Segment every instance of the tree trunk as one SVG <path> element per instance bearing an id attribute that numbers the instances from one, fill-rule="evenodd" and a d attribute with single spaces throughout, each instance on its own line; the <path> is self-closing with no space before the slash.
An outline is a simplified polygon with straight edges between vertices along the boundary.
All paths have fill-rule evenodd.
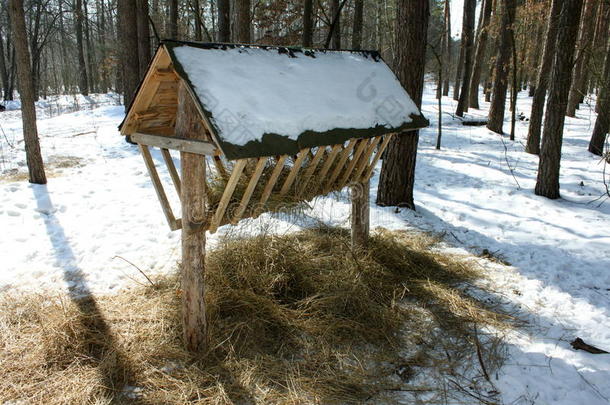
<path id="1" fill-rule="evenodd" d="M 541 128 L 544 110 L 544 105 L 549 81 L 549 77 L 553 62 L 559 22 L 559 16 L 561 8 L 561 0 L 552 0 L 551 8 L 548 19 L 545 44 L 541 63 L 539 67 L 533 99 L 527 140 L 525 151 L 532 154 L 539 154 L 540 150 Z"/>
<path id="2" fill-rule="evenodd" d="M 355 5 L 353 25 L 352 38 L 352 49 L 356 50 L 361 49 L 362 43 L 362 31 L 363 21 L 364 5 L 363 0 L 355 0 Z"/>
<path id="3" fill-rule="evenodd" d="M 313 39 L 312 41 L 313 35 L 313 20 L 312 16 L 313 12 L 313 0 L 304 0 L 303 23 L 303 34 L 302 41 L 303 47 L 312 47 Z"/>
<path id="4" fill-rule="evenodd" d="M 9 0 L 9 11 L 16 55 L 17 67 L 17 72 L 19 79 L 19 91 L 21 99 L 22 122 L 27 164 L 29 173 L 29 182 L 37 184 L 47 184 L 37 131 L 36 114 L 34 100 L 34 88 L 31 75 L 30 58 L 27 40 L 27 36 L 23 6 L 23 0 Z"/>
<path id="5" fill-rule="evenodd" d="M 607 41 L 606 53 L 604 65 L 604 76 L 602 79 L 603 86 L 599 93 L 597 104 L 599 106 L 600 112 L 597 117 L 591 139 L 589 144 L 588 151 L 602 157 L 606 135 L 609 131 L 610 127 L 610 41 Z"/>
<path id="6" fill-rule="evenodd" d="M 236 0 L 235 4 L 236 22 L 235 26 L 236 30 L 236 41 L 240 43 L 251 43 L 250 34 L 250 0 Z"/>
<path id="7" fill-rule="evenodd" d="M 2 90 L 5 100 L 7 94 L 9 82 L 8 72 L 7 65 L 5 57 L 5 49 L 2 31 L 2 27 L 0 25 L 0 81 L 2 85 Z"/>
<path id="8" fill-rule="evenodd" d="M 450 62 L 452 58 L 452 48 L 451 27 L 451 23 L 450 4 L 449 0 L 445 0 L 444 9 L 444 17 L 446 30 L 445 35 L 446 46 L 443 50 L 445 56 L 443 57 L 444 63 L 444 73 L 443 96 L 448 96 L 450 84 L 449 79 Z"/>
<path id="9" fill-rule="evenodd" d="M 203 41 L 203 35 L 201 15 L 201 10 L 199 0 L 193 0 L 192 6 L 193 12 L 194 21 L 195 35 L 195 40 L 198 41 Z"/>
<path id="10" fill-rule="evenodd" d="M 472 74 L 470 81 L 469 98 L 469 105 L 473 108 L 479 109 L 479 86 L 481 79 L 481 75 L 487 47 L 488 29 L 491 16 L 492 6 L 493 0 L 484 0 L 482 22 L 481 20 L 477 43 Z"/>
<path id="11" fill-rule="evenodd" d="M 83 23 L 82 0 L 76 0 L 75 5 L 75 28 L 77 43 L 78 60 L 79 70 L 79 86 L 81 94 L 87 96 L 89 92 L 88 83 L 87 71 L 85 59 L 84 55 L 83 38 Z"/>
<path id="12" fill-rule="evenodd" d="M 333 19 L 330 28 L 332 31 L 332 49 L 341 49 L 341 13 L 340 0 L 331 0 L 331 18 Z"/>
<path id="13" fill-rule="evenodd" d="M 419 108 L 421 104 L 423 91 L 428 24 L 429 18 L 429 0 L 398 0 L 396 31 L 397 52 L 396 57 L 396 68 L 398 79 Z M 409 133 L 397 134 L 389 143 L 382 166 L 377 196 L 377 204 L 387 206 L 405 206 L 411 209 L 415 209 L 413 194 L 418 138 L 418 131 Z"/>
<path id="14" fill-rule="evenodd" d="M 549 95 L 547 102 L 541 151 L 535 194 L 552 199 L 560 198 L 559 187 L 559 182 L 561 151 L 564 124 L 572 74 L 576 41 L 582 8 L 583 0 L 563 0 L 560 16 L 559 27 L 556 45 L 556 50 L 550 82 Z"/>
<path id="15" fill-rule="evenodd" d="M 168 30 L 168 34 L 171 39 L 178 39 L 178 0 L 169 0 L 169 11 Z"/>
<path id="16" fill-rule="evenodd" d="M 463 117 L 464 113 L 468 111 L 470 82 L 472 72 L 473 54 L 475 16 L 476 6 L 476 0 L 464 0 L 464 14 L 462 32 L 462 39 L 464 42 L 464 68 L 462 82 L 462 86 L 456 111 L 457 116 Z"/>
<path id="17" fill-rule="evenodd" d="M 121 70 L 123 82 L 123 89 L 125 109 L 127 110 L 131 103 L 135 92 L 139 84 L 139 58 L 137 28 L 137 9 L 135 1 L 131 0 L 117 0 L 117 7 L 119 35 L 121 39 L 120 53 L 121 59 Z"/>
<path id="18" fill-rule="evenodd" d="M 465 42 L 461 41 L 458 61 L 456 67 L 456 74 L 454 83 L 453 94 L 453 100 L 458 101 L 459 99 L 459 93 L 462 73 L 464 61 L 464 43 Z"/>
<path id="19" fill-rule="evenodd" d="M 586 0 L 581 22 L 578 43 L 578 51 L 576 59 L 576 65 L 573 72 L 572 83 L 570 90 L 566 115 L 570 117 L 575 117 L 579 104 L 584 96 L 583 89 L 585 86 L 591 49 L 595 28 L 598 0 Z"/>
<path id="20" fill-rule="evenodd" d="M 142 79 L 146 73 L 151 59 L 150 27 L 149 26 L 149 11 L 148 0 L 137 0 L 137 25 L 138 47 L 139 73 L 139 78 Z"/>
<path id="21" fill-rule="evenodd" d="M 89 90 L 95 93 L 99 90 L 98 82 L 97 77 L 95 66 L 95 49 L 91 41 L 91 30 L 89 20 L 88 5 L 87 0 L 83 0 L 84 18 L 84 26 L 85 40 L 87 51 L 86 55 L 87 57 L 87 64 L 89 84 Z"/>
<path id="22" fill-rule="evenodd" d="M 230 0 L 218 0 L 217 4 L 218 12 L 218 42 L 231 42 L 231 31 L 230 4 Z"/>
<path id="23" fill-rule="evenodd" d="M 512 33 L 516 7 L 515 0 L 503 0 L 501 29 L 498 47 L 498 53 L 496 59 L 495 76 L 493 88 L 493 94 L 489 114 L 487 128 L 490 130 L 499 134 L 503 134 L 503 126 L 508 83 L 509 61 L 511 56 L 512 42 Z"/>
<path id="24" fill-rule="evenodd" d="M 181 174 L 182 242 L 181 285 L 183 333 L 185 344 L 187 349 L 194 352 L 205 350 L 206 338 L 205 279 L 205 247 L 206 239 L 204 227 L 206 219 L 205 207 L 206 203 L 205 174 L 206 166 L 203 156 L 186 152 L 181 152 Z M 200 120 L 198 111 L 190 95 L 184 85 L 180 85 L 179 89 L 175 133 L 177 137 L 196 140 L 205 140 L 205 131 Z"/>

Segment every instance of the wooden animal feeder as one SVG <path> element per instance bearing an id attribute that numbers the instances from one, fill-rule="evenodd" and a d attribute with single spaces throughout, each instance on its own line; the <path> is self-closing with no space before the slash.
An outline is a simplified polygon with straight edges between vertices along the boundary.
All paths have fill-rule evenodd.
<path id="1" fill-rule="evenodd" d="M 205 343 L 205 311 L 203 297 L 205 230 L 213 233 L 223 224 L 237 224 L 241 219 L 280 209 L 353 184 L 366 184 L 393 134 L 426 127 L 428 123 L 377 52 L 313 50 L 292 48 L 164 41 L 159 48 L 120 128 L 122 133 L 138 144 L 170 228 L 183 230 L 182 284 L 184 333 L 187 346 L 195 351 Z M 159 148 L 181 202 L 181 219 L 177 219 L 150 153 L 150 147 Z M 172 150 L 180 152 L 180 175 L 171 154 Z"/>

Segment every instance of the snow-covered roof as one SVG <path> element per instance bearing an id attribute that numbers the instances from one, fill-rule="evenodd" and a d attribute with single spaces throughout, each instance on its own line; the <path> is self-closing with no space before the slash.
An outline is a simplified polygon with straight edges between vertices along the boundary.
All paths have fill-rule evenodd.
<path id="1" fill-rule="evenodd" d="M 370 51 L 345 51 L 311 50 L 292 48 L 164 41 L 162 45 L 170 55 L 173 69 L 190 87 L 214 133 L 214 137 L 228 159 L 289 154 L 295 154 L 302 148 L 337 144 L 352 138 L 364 138 L 428 126 L 428 122 L 378 53 Z"/>

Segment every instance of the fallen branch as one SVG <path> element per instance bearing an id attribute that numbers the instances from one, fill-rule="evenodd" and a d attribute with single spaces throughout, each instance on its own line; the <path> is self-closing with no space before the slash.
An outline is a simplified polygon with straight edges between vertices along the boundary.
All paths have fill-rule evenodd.
<path id="1" fill-rule="evenodd" d="M 121 259 L 129 264 L 138 270 L 155 289 L 157 287 L 155 283 L 143 272 L 140 268 L 130 261 L 122 257 L 117 255 L 118 256 L 114 256 L 113 259 L 117 258 Z"/>
<path id="2" fill-rule="evenodd" d="M 577 338 L 569 344 L 576 350 L 581 350 L 594 354 L 608 354 L 608 352 L 604 350 L 595 347 L 584 342 L 581 338 L 577 337 Z"/>

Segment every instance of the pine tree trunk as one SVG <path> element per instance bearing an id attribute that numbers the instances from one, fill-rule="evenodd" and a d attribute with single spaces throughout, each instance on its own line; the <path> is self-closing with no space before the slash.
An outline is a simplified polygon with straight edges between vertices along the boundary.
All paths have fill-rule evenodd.
<path id="1" fill-rule="evenodd" d="M 429 0 L 398 0 L 396 32 L 397 53 L 396 58 L 396 69 L 398 78 L 417 106 L 421 106 L 423 90 L 429 11 Z M 377 204 L 385 206 L 404 206 L 414 210 L 413 190 L 417 151 L 418 133 L 416 131 L 395 135 L 388 146 L 381 170 L 377 198 Z"/>
<path id="2" fill-rule="evenodd" d="M 560 15 L 556 49 L 550 81 L 549 96 L 547 101 L 543 135 L 538 174 L 535 190 L 535 194 L 552 199 L 560 198 L 560 192 L 559 178 L 563 130 L 572 74 L 576 41 L 582 8 L 583 0 L 562 0 L 562 7 Z"/>
<path id="3" fill-rule="evenodd" d="M 79 70 L 79 86 L 81 94 L 87 96 L 89 93 L 87 71 L 85 59 L 84 55 L 83 40 L 83 23 L 82 0 L 76 0 L 75 5 L 75 27 L 77 43 L 78 62 Z"/>
<path id="4" fill-rule="evenodd" d="M 201 9 L 200 5 L 199 0 L 193 0 L 192 5 L 193 16 L 194 20 L 195 36 L 195 41 L 203 41 L 203 35 L 201 15 Z"/>
<path id="5" fill-rule="evenodd" d="M 169 38 L 174 39 L 178 39 L 178 0 L 169 0 L 169 10 L 168 31 L 167 29 Z"/>
<path id="6" fill-rule="evenodd" d="M 331 12 L 330 14 L 333 19 L 330 29 L 332 30 L 332 49 L 341 49 L 341 19 L 340 12 L 341 14 L 340 5 L 340 0 L 331 0 Z"/>
<path id="7" fill-rule="evenodd" d="M 304 0 L 303 23 L 303 32 L 302 41 L 303 47 L 312 47 L 313 41 L 313 20 L 312 16 L 313 12 L 313 0 Z"/>
<path id="8" fill-rule="evenodd" d="M 141 80 L 146 73 L 151 59 L 151 46 L 150 39 L 149 16 L 148 0 L 137 0 L 137 26 L 138 44 L 139 76 Z"/>
<path id="9" fill-rule="evenodd" d="M 514 22 L 516 5 L 514 0 L 503 0 L 501 29 L 496 60 L 494 85 L 487 127 L 490 130 L 499 134 L 503 134 L 503 126 L 508 83 L 509 63 L 513 44 L 512 41 L 512 26 Z"/>
<path id="10" fill-rule="evenodd" d="M 463 117 L 464 113 L 468 111 L 469 101 L 469 97 L 470 81 L 472 73 L 474 38 L 475 12 L 476 10 L 476 0 L 464 0 L 464 14 L 462 32 L 462 37 L 465 42 L 464 49 L 464 68 L 462 82 L 462 86 L 456 111 L 457 116 Z"/>
<path id="11" fill-rule="evenodd" d="M 137 9 L 135 1 L 131 0 L 117 0 L 118 25 L 119 35 L 121 39 L 120 51 L 121 61 L 121 70 L 123 85 L 124 102 L 126 110 L 130 106 L 136 90 L 139 84 L 139 58 L 137 28 Z"/>
<path id="12" fill-rule="evenodd" d="M 606 135 L 610 129 L 610 41 L 607 42 L 606 52 L 604 66 L 604 76 L 602 79 L 603 86 L 599 93 L 597 104 L 601 112 L 597 117 L 591 139 L 589 144 L 588 151 L 596 155 L 602 156 L 604 150 L 604 146 Z"/>
<path id="13" fill-rule="evenodd" d="M 89 22 L 88 4 L 87 0 L 83 0 L 84 18 L 84 24 L 85 42 L 87 50 L 86 55 L 88 73 L 89 85 L 89 90 L 95 93 L 99 90 L 96 71 L 95 66 L 95 49 L 91 41 L 91 30 Z M 43 90 L 46 90 L 46 86 L 42 86 Z"/>
<path id="14" fill-rule="evenodd" d="M 0 27 L 0 81 L 2 85 L 2 89 L 5 100 L 8 90 L 9 80 L 8 73 L 5 56 L 5 49 L 3 37 L 2 32 L 2 27 Z"/>
<path id="15" fill-rule="evenodd" d="M 218 42 L 231 42 L 231 20 L 230 16 L 231 12 L 230 0 L 217 0 L 218 16 Z"/>
<path id="16" fill-rule="evenodd" d="M 19 91 L 21 99 L 22 122 L 27 164 L 29 173 L 29 182 L 37 184 L 47 184 L 37 131 L 36 114 L 34 100 L 34 88 L 31 75 L 30 58 L 28 47 L 23 4 L 23 0 L 9 0 L 9 12 L 16 56 L 17 69 L 17 73 L 19 77 Z"/>
<path id="17" fill-rule="evenodd" d="M 453 94 L 453 100 L 458 101 L 459 99 L 459 94 L 464 61 L 464 43 L 462 39 L 461 43 L 458 61 L 456 67 L 456 74 L 454 83 Z"/>
<path id="18" fill-rule="evenodd" d="M 351 48 L 355 50 L 361 49 L 362 41 L 362 35 L 363 17 L 364 7 L 363 0 L 355 0 L 354 18 L 353 22 L 352 39 L 352 44 Z"/>
<path id="19" fill-rule="evenodd" d="M 580 26 L 580 30 L 578 42 L 578 51 L 576 59 L 576 65 L 573 72 L 572 83 L 570 91 L 566 115 L 570 117 L 575 117 L 582 97 L 584 96 L 583 91 L 587 76 L 588 64 L 594 34 L 598 0 L 586 0 L 582 18 Z"/>
<path id="20" fill-rule="evenodd" d="M 240 43 L 250 43 L 250 0 L 236 0 L 235 4 L 236 20 L 235 29 L 236 41 Z"/>
<path id="21" fill-rule="evenodd" d="M 544 106 L 555 50 L 561 6 L 561 0 L 552 0 L 551 8 L 548 19 L 545 44 L 541 64 L 539 68 L 536 83 L 536 87 L 533 98 L 529 124 L 527 141 L 525 151 L 534 154 L 540 154 L 541 129 L 544 110 Z"/>
<path id="22" fill-rule="evenodd" d="M 449 0 L 445 0 L 444 8 L 445 34 L 445 47 L 443 48 L 444 56 L 443 58 L 444 62 L 444 70 L 443 75 L 444 79 L 443 90 L 443 96 L 449 96 L 449 89 L 450 85 L 449 78 L 450 63 L 452 56 L 451 20 L 450 15 L 450 4 Z"/>
<path id="23" fill-rule="evenodd" d="M 469 97 L 469 105 L 473 108 L 479 109 L 479 85 L 481 81 L 481 76 L 487 47 L 488 31 L 489 23 L 491 18 L 492 6 L 493 0 L 484 0 L 483 11 L 483 17 L 480 26 L 477 43 L 472 74 L 470 82 Z"/>

